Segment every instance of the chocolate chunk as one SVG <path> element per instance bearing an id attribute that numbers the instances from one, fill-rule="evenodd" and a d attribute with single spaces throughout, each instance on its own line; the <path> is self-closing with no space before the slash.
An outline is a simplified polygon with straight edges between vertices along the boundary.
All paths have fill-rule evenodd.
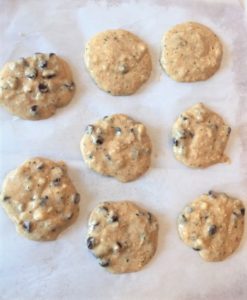
<path id="1" fill-rule="evenodd" d="M 52 182 L 54 186 L 59 186 L 61 182 L 61 178 L 57 178 L 52 181 Z"/>
<path id="2" fill-rule="evenodd" d="M 179 143 L 180 142 L 176 139 L 174 138 L 173 137 L 172 142 L 175 147 L 178 147 Z"/>
<path id="3" fill-rule="evenodd" d="M 79 193 L 75 193 L 72 197 L 73 197 L 73 200 L 74 204 L 78 204 L 80 201 L 80 194 Z"/>
<path id="4" fill-rule="evenodd" d="M 37 169 L 40 170 L 44 169 L 44 165 L 45 164 L 41 163 L 37 165 Z"/>
<path id="5" fill-rule="evenodd" d="M 201 251 L 201 248 L 197 247 L 193 247 L 192 249 L 196 251 Z"/>
<path id="6" fill-rule="evenodd" d="M 41 82 L 38 86 L 39 91 L 42 93 L 47 93 L 49 90 L 48 86 L 46 84 L 42 83 Z"/>
<path id="7" fill-rule="evenodd" d="M 87 245 L 88 249 L 93 249 L 95 246 L 95 239 L 92 237 L 88 237 L 87 240 Z"/>
<path id="8" fill-rule="evenodd" d="M 26 220 L 26 221 L 23 222 L 23 227 L 27 232 L 31 232 L 32 226 L 31 222 Z"/>
<path id="9" fill-rule="evenodd" d="M 93 130 L 94 130 L 94 126 L 93 125 L 89 125 L 85 128 L 87 129 L 85 130 L 87 134 L 92 134 Z"/>
<path id="10" fill-rule="evenodd" d="M 214 235 L 217 231 L 217 226 L 215 225 L 210 225 L 208 229 L 208 233 L 210 236 Z"/>
<path id="11" fill-rule="evenodd" d="M 42 67 L 42 69 L 47 67 L 48 63 L 46 60 L 42 60 L 40 61 L 39 61 L 38 65 L 41 69 Z"/>
<path id="12" fill-rule="evenodd" d="M 51 57 L 57 54 L 53 53 L 49 53 L 49 57 Z"/>
<path id="13" fill-rule="evenodd" d="M 7 201 L 11 199 L 11 197 L 9 196 L 4 196 L 3 199 L 3 201 Z"/>
<path id="14" fill-rule="evenodd" d="M 121 135 L 122 131 L 120 127 L 115 127 L 115 134 L 117 135 Z"/>
<path id="15" fill-rule="evenodd" d="M 241 215 L 244 216 L 245 214 L 245 208 L 243 208 L 239 211 L 241 211 Z"/>
<path id="16" fill-rule="evenodd" d="M 37 115 L 38 109 L 38 105 L 33 105 L 32 107 L 31 105 L 30 112 L 35 115 L 36 113 Z"/>
<path id="17" fill-rule="evenodd" d="M 116 243 L 119 248 L 122 248 L 122 244 L 118 241 Z"/>
<path id="18" fill-rule="evenodd" d="M 214 198 L 216 198 L 216 193 L 214 191 L 210 190 L 209 189 L 208 195 Z"/>
<path id="19" fill-rule="evenodd" d="M 62 85 L 68 89 L 68 90 L 73 91 L 75 87 L 75 86 L 74 82 L 70 82 L 72 83 L 66 83 Z"/>
<path id="20" fill-rule="evenodd" d="M 109 266 L 110 262 L 110 261 L 106 259 L 102 259 L 99 261 L 99 265 L 103 267 L 105 267 Z"/>

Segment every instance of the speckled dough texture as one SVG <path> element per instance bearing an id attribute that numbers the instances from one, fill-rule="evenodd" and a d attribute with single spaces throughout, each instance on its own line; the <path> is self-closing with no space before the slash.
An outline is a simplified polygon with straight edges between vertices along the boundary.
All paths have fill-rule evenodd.
<path id="1" fill-rule="evenodd" d="M 189 22 L 177 25 L 176 25 L 165 34 L 162 40 L 160 61 L 161 65 L 168 75 L 173 79 L 180 82 L 191 82 L 205 80 L 212 76 L 219 68 L 221 63 L 223 52 L 222 44 L 217 36 L 207 27 L 201 24 L 193 22 Z"/>
<path id="2" fill-rule="evenodd" d="M 91 76 L 99 87 L 105 91 L 113 95 L 129 95 L 135 93 L 140 86 L 147 81 L 150 76 L 152 68 L 151 58 L 146 44 L 134 34 L 125 30 L 118 29 L 120 30 L 109 30 L 98 34 L 89 41 L 86 46 L 84 56 L 86 66 Z"/>
<path id="3" fill-rule="evenodd" d="M 54 114 L 57 108 L 67 105 L 71 100 L 74 94 L 75 87 L 69 67 L 65 61 L 53 53 L 48 54 L 36 53 L 35 55 L 25 58 L 21 58 L 16 61 L 6 63 L 0 72 L 0 104 L 12 114 L 28 120 L 38 120 L 48 118 Z"/>
<path id="4" fill-rule="evenodd" d="M 119 181 L 126 182 L 134 180 L 146 172 L 150 165 L 151 161 L 151 154 L 152 148 L 150 139 L 143 124 L 135 121 L 126 115 L 120 114 L 116 114 L 111 116 L 107 116 L 92 125 L 88 125 L 81 141 L 81 150 L 84 161 L 93 170 L 103 175 L 114 177 Z"/>
<path id="5" fill-rule="evenodd" d="M 89 219 L 89 226 L 87 240 L 87 246 L 98 259 L 99 265 L 105 268 L 112 273 L 123 273 L 139 271 L 144 265 L 146 265 L 153 256 L 157 248 L 158 228 L 158 223 L 155 217 L 149 212 L 139 207 L 135 204 L 129 201 L 121 201 L 119 202 L 104 202 L 99 204 L 92 212 Z"/>
<path id="6" fill-rule="evenodd" d="M 173 151 L 177 160 L 190 167 L 197 168 L 204 168 L 217 163 L 229 162 L 229 158 L 224 153 L 225 148 L 231 131 L 231 129 L 223 120 L 220 116 L 206 107 L 203 103 L 198 103 L 187 110 L 180 115 L 174 124 L 172 130 Z"/>
<path id="7" fill-rule="evenodd" d="M 26 161 L 18 168 L 10 172 L 5 178 L 0 196 L 0 202 L 7 214 L 14 223 L 16 227 L 17 232 L 29 239 L 40 241 L 52 240 L 56 239 L 60 232 L 72 224 L 78 216 L 80 196 L 77 192 L 68 175 L 66 165 L 62 162 L 56 162 L 43 158 L 36 157 Z"/>
<path id="8" fill-rule="evenodd" d="M 222 261 L 236 250 L 240 243 L 243 234 L 245 209 L 243 204 L 240 200 L 230 197 L 223 193 L 216 193 L 211 190 L 208 194 L 204 194 L 199 197 L 193 202 L 185 208 L 179 216 L 178 221 L 178 230 L 180 237 L 186 245 L 191 247 L 200 254 L 203 259 L 207 261 Z"/>

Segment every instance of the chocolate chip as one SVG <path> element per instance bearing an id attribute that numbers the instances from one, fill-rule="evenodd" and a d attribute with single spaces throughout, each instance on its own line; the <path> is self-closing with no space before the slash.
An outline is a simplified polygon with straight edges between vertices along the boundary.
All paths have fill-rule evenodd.
<path id="1" fill-rule="evenodd" d="M 99 265 L 103 267 L 105 267 L 109 266 L 110 262 L 110 261 L 106 259 L 102 259 L 99 261 Z"/>
<path id="2" fill-rule="evenodd" d="M 25 74 L 26 77 L 30 79 L 34 79 L 36 78 L 38 73 L 36 69 L 31 68 L 27 68 L 29 69 L 26 69 Z"/>
<path id="3" fill-rule="evenodd" d="M 72 83 L 67 83 L 63 84 L 65 88 L 66 87 L 68 90 L 73 91 L 75 87 L 75 86 L 74 82 L 70 82 Z"/>
<path id="4" fill-rule="evenodd" d="M 229 136 L 231 132 L 231 127 L 228 127 L 227 136 Z"/>
<path id="5" fill-rule="evenodd" d="M 152 215 L 149 211 L 147 214 L 148 214 L 148 220 L 151 224 L 152 220 Z"/>
<path id="6" fill-rule="evenodd" d="M 87 245 L 88 249 L 93 249 L 95 246 L 95 239 L 92 237 L 88 237 L 87 240 Z"/>
<path id="7" fill-rule="evenodd" d="M 38 110 L 38 105 L 33 105 L 32 107 L 31 105 L 30 112 L 33 114 L 37 114 Z"/>
<path id="8" fill-rule="evenodd" d="M 215 225 L 210 225 L 208 229 L 208 233 L 210 236 L 214 235 L 217 231 L 217 226 Z"/>
<path id="9" fill-rule="evenodd" d="M 92 134 L 93 130 L 94 130 L 94 126 L 93 125 L 89 125 L 85 128 L 87 129 L 85 130 L 87 134 Z"/>
<path id="10" fill-rule="evenodd" d="M 192 249 L 196 251 L 200 251 L 202 249 L 198 247 L 193 247 Z"/>
<path id="11" fill-rule="evenodd" d="M 39 61 L 38 65 L 41 69 L 42 67 L 42 69 L 47 67 L 48 63 L 46 60 L 42 60 L 40 61 Z"/>
<path id="12" fill-rule="evenodd" d="M 179 116 L 183 119 L 181 120 L 185 121 L 188 120 L 188 117 L 186 117 L 182 115 Z"/>
<path id="13" fill-rule="evenodd" d="M 44 205 L 45 207 L 49 198 L 47 195 L 45 196 L 40 199 L 41 201 L 40 202 L 40 206 L 44 207 Z"/>
<path id="14" fill-rule="evenodd" d="M 48 86 L 46 84 L 42 83 L 41 82 L 38 86 L 39 91 L 42 93 L 47 93 L 49 90 Z"/>
<path id="15" fill-rule="evenodd" d="M 118 222 L 118 218 L 119 219 L 117 215 L 113 215 L 112 217 L 111 215 L 110 222 L 114 223 L 112 222 Z"/>
<path id="16" fill-rule="evenodd" d="M 75 193 L 73 196 L 73 200 L 74 204 L 78 204 L 80 201 L 80 194 L 79 193 Z"/>
<path id="17" fill-rule="evenodd" d="M 11 197 L 9 196 L 4 196 L 3 199 L 3 201 L 7 201 L 11 199 Z"/>
<path id="18" fill-rule="evenodd" d="M 37 165 L 37 169 L 40 170 L 44 169 L 44 164 L 43 163 L 39 163 L 41 164 Z"/>
<path id="19" fill-rule="evenodd" d="M 23 227 L 27 232 L 31 232 L 32 226 L 31 222 L 26 220 L 25 222 L 24 220 L 22 227 L 23 225 Z"/>
<path id="20" fill-rule="evenodd" d="M 119 248 L 122 248 L 122 244 L 118 241 L 116 243 Z"/>
<path id="21" fill-rule="evenodd" d="M 117 135 L 121 135 L 122 131 L 120 127 L 115 127 L 115 134 Z"/>
<path id="22" fill-rule="evenodd" d="M 54 186 L 59 186 L 61 182 L 61 178 L 57 178 L 52 181 L 52 182 Z"/>
<path id="23" fill-rule="evenodd" d="M 241 211 L 241 215 L 244 216 L 245 214 L 245 208 L 243 208 L 239 211 Z"/>
<path id="24" fill-rule="evenodd" d="M 95 144 L 100 145 L 101 145 L 105 142 L 104 141 L 103 137 L 99 136 L 98 136 L 95 141 Z"/>
<path id="25" fill-rule="evenodd" d="M 214 191 L 210 190 L 209 189 L 208 195 L 214 198 L 216 198 L 216 193 Z"/>
<path id="26" fill-rule="evenodd" d="M 175 147 L 178 147 L 179 143 L 180 142 L 176 139 L 174 138 L 173 137 L 172 142 Z"/>
<path id="27" fill-rule="evenodd" d="M 53 53 L 49 53 L 49 57 L 51 57 L 57 54 Z"/>

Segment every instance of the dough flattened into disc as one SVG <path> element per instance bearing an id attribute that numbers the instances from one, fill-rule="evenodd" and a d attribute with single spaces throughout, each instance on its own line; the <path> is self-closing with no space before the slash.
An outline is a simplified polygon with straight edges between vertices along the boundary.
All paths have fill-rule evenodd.
<path id="1" fill-rule="evenodd" d="M 199 197 L 189 205 L 184 208 L 178 218 L 178 230 L 180 237 L 186 245 L 191 247 L 200 254 L 203 259 L 207 261 L 222 261 L 234 252 L 239 245 L 243 234 L 245 209 L 243 204 L 240 200 L 230 197 L 223 193 L 216 193 L 211 190 L 208 194 L 204 194 Z"/>
<path id="2" fill-rule="evenodd" d="M 172 129 L 173 149 L 174 154 L 177 160 L 190 167 L 197 168 L 204 168 L 217 163 L 229 162 L 229 158 L 224 153 L 225 148 L 231 131 L 231 129 L 223 120 L 219 115 L 207 108 L 202 103 L 198 103 L 181 114 L 174 124 Z"/>
<path id="3" fill-rule="evenodd" d="M 44 240 L 52 240 L 56 239 L 60 232 L 72 224 L 77 218 L 79 211 L 79 205 L 80 197 L 67 174 L 67 168 L 63 162 L 56 162 L 43 158 L 38 157 L 27 160 L 19 167 L 8 174 L 5 178 L 0 196 L 0 202 L 7 214 L 14 223 L 18 233 L 30 239 L 39 241 Z"/>
<path id="4" fill-rule="evenodd" d="M 103 175 L 114 177 L 119 181 L 126 182 L 133 180 L 145 173 L 149 167 L 151 162 L 151 142 L 144 125 L 123 114 L 116 114 L 114 115 L 105 117 L 92 125 L 88 125 L 85 133 L 81 141 L 81 151 L 84 160 L 89 167 L 95 171 Z"/>
<path id="5" fill-rule="evenodd" d="M 88 224 L 89 226 L 87 240 L 87 246 L 98 259 L 100 265 L 113 273 L 123 273 L 139 271 L 144 265 L 146 265 L 153 256 L 157 248 L 158 228 L 158 223 L 153 214 L 139 207 L 131 201 L 121 201 L 119 202 L 104 202 L 99 204 L 91 213 Z"/>
<path id="6" fill-rule="evenodd" d="M 161 65 L 168 75 L 173 79 L 180 82 L 191 82 L 205 80 L 212 76 L 219 68 L 221 63 L 223 52 L 222 44 L 217 36 L 207 27 L 201 24 L 193 22 L 186 22 L 188 23 L 179 24 L 175 26 L 166 33 L 163 38 L 161 47 L 162 49 L 160 61 Z"/>
<path id="7" fill-rule="evenodd" d="M 125 30 L 120 29 L 118 30 L 109 30 L 98 34 L 88 42 L 85 49 L 84 58 L 86 66 L 91 76 L 99 87 L 103 90 L 113 95 L 129 95 L 135 93 L 140 86 L 147 81 L 150 76 L 152 68 L 151 58 L 146 44 L 134 34 Z"/>

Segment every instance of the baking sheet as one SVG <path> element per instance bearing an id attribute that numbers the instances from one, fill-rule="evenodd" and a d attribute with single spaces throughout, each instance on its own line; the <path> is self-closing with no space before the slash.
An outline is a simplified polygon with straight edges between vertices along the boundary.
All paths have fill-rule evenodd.
<path id="1" fill-rule="evenodd" d="M 4 300 L 23 299 L 27 300 L 86 299 L 175 299 L 179 300 L 194 299 L 247 299 L 247 229 L 240 247 L 229 259 L 219 263 L 207 263 L 179 240 L 176 229 L 176 217 L 183 207 L 199 195 L 211 189 L 226 192 L 243 200 L 247 207 L 246 183 L 247 115 L 246 103 L 247 89 L 246 69 L 247 35 L 243 1 L 165 1 L 71 1 L 65 0 L 21 1 L 2 1 L 0 13 L 0 66 L 10 60 L 37 52 L 55 52 L 65 58 L 71 65 L 77 89 L 74 99 L 67 107 L 57 110 L 56 115 L 46 120 L 35 122 L 21 120 L 0 109 L 0 181 L 11 170 L 30 157 L 40 155 L 56 160 L 64 160 L 68 165 L 70 175 L 82 197 L 80 215 L 76 223 L 59 236 L 58 241 L 41 243 L 27 240 L 17 235 L 13 225 L 0 209 L 0 298 Z M 96 260 L 85 247 L 86 223 L 90 211 L 101 200 L 132 200 L 153 212 L 158 218 L 160 226 L 158 249 L 156 255 L 142 271 L 136 273 L 113 275 L 98 266 Z M 106 115 L 122 112 L 129 115 L 145 124 L 151 137 L 154 151 L 151 168 L 144 176 L 134 182 L 123 184 L 113 179 L 100 176 L 87 169 L 80 155 L 79 142 L 86 125 Z M 111 28 L 123 28 L 134 32 L 146 41 L 152 54 L 153 70 L 151 78 L 135 95 L 127 97 L 113 97 L 103 92 L 96 87 L 87 73 L 81 56 L 86 42 L 95 33 Z M 188 20 L 199 21 L 213 29 L 224 43 L 224 56 L 222 66 L 215 76 L 205 82 L 191 83 L 177 83 L 168 78 L 159 66 L 160 42 L 163 33 L 176 24 Z M 177 162 L 173 157 L 170 140 L 170 133 L 172 124 L 181 111 L 200 101 L 222 115 L 233 129 L 226 153 L 231 157 L 232 163 L 213 166 L 205 170 L 191 170 Z"/>

